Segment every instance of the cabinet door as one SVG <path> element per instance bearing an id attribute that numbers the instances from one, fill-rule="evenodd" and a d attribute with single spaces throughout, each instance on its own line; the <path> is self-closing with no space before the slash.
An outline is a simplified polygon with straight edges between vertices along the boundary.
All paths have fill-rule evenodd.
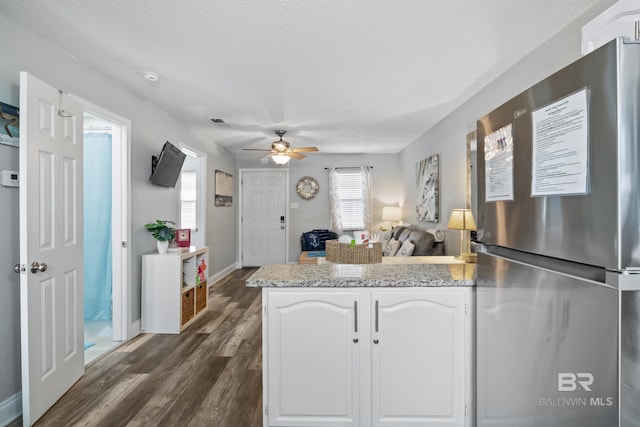
<path id="1" fill-rule="evenodd" d="M 362 326 L 357 312 L 360 305 L 360 293 L 335 290 L 305 292 L 301 291 L 266 292 L 266 347 L 264 351 L 266 375 L 265 382 L 265 399 L 269 426 L 346 426 L 357 425 L 359 417 L 360 377 L 359 369 L 362 344 L 360 337 Z"/>
<path id="2" fill-rule="evenodd" d="M 372 426 L 463 426 L 465 421 L 465 362 L 464 353 L 465 323 L 464 290 L 449 289 L 403 290 L 394 289 L 389 291 L 383 290 L 372 292 L 371 302 L 372 342 Z"/>

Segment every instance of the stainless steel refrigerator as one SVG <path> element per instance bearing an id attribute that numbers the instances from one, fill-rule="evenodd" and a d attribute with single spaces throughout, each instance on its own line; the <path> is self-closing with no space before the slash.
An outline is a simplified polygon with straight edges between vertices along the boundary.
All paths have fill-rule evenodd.
<path id="1" fill-rule="evenodd" d="M 640 426 L 640 44 L 624 42 L 621 38 L 601 47 L 510 100 L 478 121 L 478 226 L 477 351 L 476 414 L 477 426 L 593 427 Z"/>

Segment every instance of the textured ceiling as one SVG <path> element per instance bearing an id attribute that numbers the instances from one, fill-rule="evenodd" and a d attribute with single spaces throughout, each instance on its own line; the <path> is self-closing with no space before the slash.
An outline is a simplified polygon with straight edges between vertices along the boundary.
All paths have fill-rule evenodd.
<path id="1" fill-rule="evenodd" d="M 195 132 L 234 151 L 244 148 L 267 148 L 274 139 L 273 129 L 287 129 L 287 140 L 294 146 L 316 145 L 325 153 L 399 152 L 488 82 L 537 47 L 593 4 L 596 0 L 273 0 L 269 1 L 247 0 L 1 0 L 0 13 L 23 26 L 183 121 Z M 154 71 L 162 77 L 154 84 L 142 78 L 144 71 Z M 224 118 L 225 125 L 212 125 L 210 117 Z"/>

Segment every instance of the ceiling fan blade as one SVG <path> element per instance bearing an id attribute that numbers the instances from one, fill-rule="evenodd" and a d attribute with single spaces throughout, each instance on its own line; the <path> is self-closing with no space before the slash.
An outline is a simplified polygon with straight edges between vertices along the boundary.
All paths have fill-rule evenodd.
<path id="1" fill-rule="evenodd" d="M 297 159 L 301 159 L 307 157 L 303 155 L 295 152 L 294 151 L 290 151 L 285 155 L 289 155 L 287 156 Z"/>
<path id="2" fill-rule="evenodd" d="M 317 152 L 319 151 L 317 147 L 298 147 L 296 148 L 291 148 L 292 151 L 297 152 Z"/>

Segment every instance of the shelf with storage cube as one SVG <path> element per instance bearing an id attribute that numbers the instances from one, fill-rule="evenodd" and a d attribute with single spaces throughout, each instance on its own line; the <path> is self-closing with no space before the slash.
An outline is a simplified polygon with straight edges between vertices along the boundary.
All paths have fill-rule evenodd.
<path id="1" fill-rule="evenodd" d="M 192 248 L 169 252 L 165 254 L 148 254 L 142 256 L 142 331 L 150 333 L 179 333 L 204 313 L 207 308 L 207 281 L 208 247 L 198 248 Z"/>

